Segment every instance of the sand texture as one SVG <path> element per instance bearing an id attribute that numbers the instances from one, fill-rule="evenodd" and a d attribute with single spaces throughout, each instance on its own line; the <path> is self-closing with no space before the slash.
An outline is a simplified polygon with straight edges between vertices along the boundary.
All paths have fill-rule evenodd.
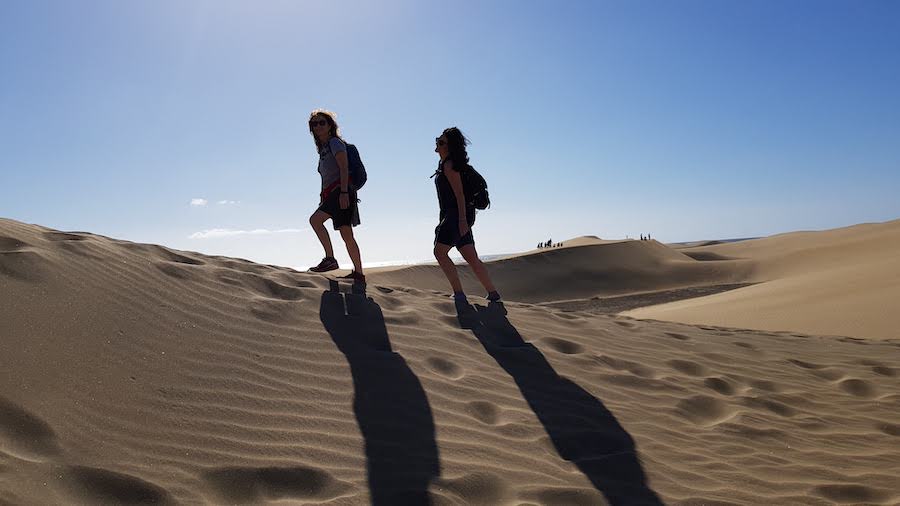
<path id="1" fill-rule="evenodd" d="M 734 259 L 702 261 L 652 241 L 601 243 L 555 249 L 492 263 L 489 267 L 509 300 L 504 308 L 472 298 L 473 305 L 455 308 L 435 267 L 413 267 L 373 275 L 364 293 L 342 284 L 336 291 L 326 277 L 236 259 L 210 256 L 0 219 L 0 505 L 95 504 L 559 505 L 898 504 L 900 494 L 900 340 L 803 333 L 760 331 L 637 319 L 591 310 L 605 298 L 723 284 L 763 283 L 703 298 L 715 298 L 768 286 L 809 267 L 807 282 L 819 279 L 808 258 L 768 259 L 723 245 L 700 251 Z M 845 254 L 834 251 L 835 265 L 851 268 Z M 882 268 L 897 264 L 886 254 Z"/>

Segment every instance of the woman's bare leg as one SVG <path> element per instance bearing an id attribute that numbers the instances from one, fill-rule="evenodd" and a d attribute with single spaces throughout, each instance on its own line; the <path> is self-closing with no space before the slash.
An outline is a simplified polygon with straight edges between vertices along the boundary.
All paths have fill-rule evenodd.
<path id="1" fill-rule="evenodd" d="M 335 258 L 332 244 L 327 229 L 323 223 L 332 217 L 320 210 L 318 210 L 310 217 L 309 222 L 316 234 L 325 251 L 325 257 Z"/>
<path id="2" fill-rule="evenodd" d="M 452 246 L 437 243 L 434 248 L 434 255 L 446 277 L 450 283 L 454 293 L 462 293 L 463 291 L 456 267 L 453 263 L 448 254 Z"/>
<path id="3" fill-rule="evenodd" d="M 478 279 L 484 287 L 489 293 L 496 291 L 488 272 L 484 264 L 478 257 L 474 244 L 471 244 L 458 248 L 459 252 L 470 266 Z"/>
<path id="4" fill-rule="evenodd" d="M 346 245 L 348 253 L 350 257 L 356 272 L 362 274 L 363 272 L 359 247 L 357 242 L 354 236 L 352 226 L 347 225 L 339 227 L 340 233 Z"/>

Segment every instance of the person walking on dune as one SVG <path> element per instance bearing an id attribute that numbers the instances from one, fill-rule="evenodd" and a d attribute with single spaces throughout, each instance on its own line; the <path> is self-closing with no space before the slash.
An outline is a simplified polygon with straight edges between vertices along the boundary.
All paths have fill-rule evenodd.
<path id="1" fill-rule="evenodd" d="M 328 231 L 323 224 L 331 218 L 334 229 L 339 231 L 353 264 L 353 270 L 345 278 L 360 282 L 365 282 L 359 247 L 353 233 L 353 227 L 360 224 L 357 193 L 349 168 L 347 145 L 341 137 L 333 113 L 323 110 L 315 110 L 310 114 L 309 127 L 319 155 L 318 170 L 321 177 L 321 189 L 319 206 L 308 220 L 325 250 L 325 256 L 319 264 L 309 269 L 313 272 L 328 272 L 339 268 Z"/>
<path id="2" fill-rule="evenodd" d="M 463 178 L 467 171 L 474 170 L 470 165 L 466 147 L 469 141 L 458 128 L 452 127 L 444 130 L 436 140 L 435 151 L 441 158 L 434 176 L 439 204 L 439 223 L 435 230 L 434 255 L 448 280 L 454 292 L 454 299 L 458 302 L 467 302 L 456 267 L 449 257 L 450 248 L 455 247 L 467 262 L 487 292 L 487 299 L 492 302 L 499 302 L 501 297 L 494 285 L 484 264 L 478 256 L 471 227 L 474 225 L 476 209 L 474 203 L 466 201 Z"/>

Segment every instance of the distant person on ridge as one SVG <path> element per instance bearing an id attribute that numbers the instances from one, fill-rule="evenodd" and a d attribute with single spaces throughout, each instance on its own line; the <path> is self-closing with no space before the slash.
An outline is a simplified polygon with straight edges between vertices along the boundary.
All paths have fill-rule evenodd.
<path id="1" fill-rule="evenodd" d="M 439 155 L 440 161 L 434 175 L 439 205 L 439 223 L 435 230 L 434 255 L 453 289 L 455 302 L 467 302 L 456 268 L 448 254 L 451 248 L 455 247 L 467 262 L 487 292 L 487 299 L 492 302 L 499 302 L 501 297 L 492 282 L 486 268 L 477 253 L 471 228 L 475 221 L 476 210 L 473 204 L 466 202 L 462 174 L 468 170 L 474 170 L 470 167 L 466 146 L 469 142 L 457 127 L 446 128 L 436 140 L 435 152 Z"/>
<path id="2" fill-rule="evenodd" d="M 352 228 L 360 224 L 357 193 L 350 176 L 346 144 L 341 137 L 333 113 L 323 110 L 315 110 L 310 114 L 309 127 L 319 155 L 318 171 L 321 176 L 321 189 L 319 206 L 308 220 L 325 250 L 325 256 L 318 265 L 309 269 L 313 272 L 328 272 L 339 268 L 328 232 L 324 223 L 331 218 L 334 229 L 339 231 L 353 264 L 353 271 L 342 278 L 365 282 L 359 247 L 354 237 Z"/>

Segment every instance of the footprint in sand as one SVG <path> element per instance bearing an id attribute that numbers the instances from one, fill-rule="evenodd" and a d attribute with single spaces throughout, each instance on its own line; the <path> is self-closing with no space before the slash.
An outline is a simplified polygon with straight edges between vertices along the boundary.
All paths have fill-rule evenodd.
<path id="1" fill-rule="evenodd" d="M 563 339 L 553 337 L 549 337 L 542 340 L 547 344 L 549 348 L 560 353 L 571 355 L 574 354 L 579 354 L 584 351 L 584 347 L 576 343 Z"/>
<path id="2" fill-rule="evenodd" d="M 716 398 L 704 395 L 698 395 L 683 400 L 678 403 L 676 407 L 676 412 L 680 415 L 697 424 L 703 426 L 711 426 L 731 418 L 734 412 L 727 404 Z"/>
<path id="3" fill-rule="evenodd" d="M 723 378 L 717 377 L 712 377 L 704 380 L 704 385 L 709 388 L 721 394 L 726 395 L 734 395 L 735 389 L 733 385 Z"/>
<path id="4" fill-rule="evenodd" d="M 890 367 L 884 366 L 873 366 L 872 369 L 873 372 L 880 375 L 890 377 L 895 377 L 897 373 L 895 369 Z"/>
<path id="5" fill-rule="evenodd" d="M 0 451 L 24 460 L 36 462 L 43 462 L 55 458 L 61 453 L 57 440 L 56 434 L 48 424 L 36 416 L 26 411 L 14 403 L 0 396 Z"/>
<path id="6" fill-rule="evenodd" d="M 495 403 L 484 401 L 472 401 L 467 404 L 465 409 L 468 414 L 479 421 L 488 425 L 497 425 L 499 418 L 499 411 Z"/>
<path id="7" fill-rule="evenodd" d="M 877 395 L 876 389 L 868 381 L 857 379 L 847 379 L 839 383 L 839 387 L 846 392 L 858 397 L 867 398 L 871 398 Z"/>
<path id="8" fill-rule="evenodd" d="M 306 499 L 313 500 L 317 503 L 340 497 L 353 488 L 351 484 L 334 478 L 330 473 L 316 468 L 295 466 L 297 467 L 266 467 L 262 468 L 246 467 L 228 467 L 207 472 L 204 476 L 217 495 L 229 503 L 254 504 L 270 501 Z"/>
<path id="9" fill-rule="evenodd" d="M 98 468 L 76 466 L 70 468 L 64 474 L 64 479 L 70 493 L 78 498 L 74 503 L 89 504 L 110 504 L 133 505 L 143 504 L 164 505 L 175 504 L 174 499 L 165 489 L 136 477 Z"/>
<path id="10" fill-rule="evenodd" d="M 0 276 L 4 275 L 22 281 L 37 281 L 41 279 L 42 266 L 46 260 L 35 251 L 29 250 L 26 244 L 11 238 L 4 238 L 0 246 Z"/>
<path id="11" fill-rule="evenodd" d="M 192 272 L 178 264 L 166 262 L 153 262 L 153 266 L 165 274 L 176 279 L 183 280 L 187 280 L 192 278 Z"/>
<path id="12" fill-rule="evenodd" d="M 464 374 L 462 368 L 452 361 L 438 357 L 431 357 L 426 360 L 426 362 L 430 369 L 439 374 L 454 380 L 461 378 Z"/>
<path id="13" fill-rule="evenodd" d="M 878 429 L 885 434 L 893 436 L 900 437 L 900 425 L 889 423 L 878 423 Z"/>
<path id="14" fill-rule="evenodd" d="M 838 503 L 850 503 L 854 504 L 871 503 L 880 503 L 890 498 L 890 494 L 867 486 L 851 484 L 834 484 L 830 485 L 823 485 L 817 486 L 812 489 L 812 493 Z"/>
<path id="15" fill-rule="evenodd" d="M 882 376 L 891 377 L 896 377 L 897 373 L 897 369 L 886 365 L 880 362 L 872 360 L 860 360 L 858 363 L 865 366 L 869 366 L 874 373 Z"/>
<path id="16" fill-rule="evenodd" d="M 809 370 L 810 373 L 822 379 L 829 381 L 837 381 L 846 375 L 844 371 L 827 366 L 794 359 L 788 359 L 789 362 L 799 367 Z"/>
<path id="17" fill-rule="evenodd" d="M 247 278 L 254 290 L 265 297 L 289 301 L 300 300 L 304 298 L 304 294 L 301 289 L 285 285 L 271 279 L 265 277 L 252 274 L 248 274 Z"/>
<path id="18" fill-rule="evenodd" d="M 511 490 L 510 486 L 502 477 L 489 473 L 476 473 L 467 474 L 457 478 L 446 478 L 438 480 L 439 489 L 455 495 L 461 500 L 461 504 L 503 504 L 508 501 Z M 458 501 L 448 501 L 454 503 Z"/>
<path id="19" fill-rule="evenodd" d="M 24 248 L 30 246 L 24 242 L 14 238 L 6 236 L 0 236 L 0 253 L 6 253 L 20 250 Z"/>
<path id="20" fill-rule="evenodd" d="M 671 360 L 666 363 L 674 369 L 685 374 L 692 376 L 700 376 L 705 374 L 706 368 L 700 364 L 694 362 L 681 360 Z"/>

